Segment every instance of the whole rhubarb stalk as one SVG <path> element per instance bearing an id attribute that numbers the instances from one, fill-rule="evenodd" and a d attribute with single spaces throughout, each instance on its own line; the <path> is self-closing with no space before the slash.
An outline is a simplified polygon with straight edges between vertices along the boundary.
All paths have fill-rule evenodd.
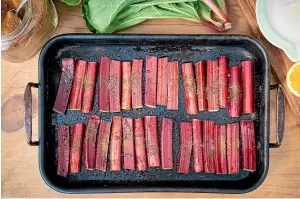
<path id="1" fill-rule="evenodd" d="M 122 62 L 122 95 L 121 108 L 124 110 L 131 110 L 131 74 L 131 62 Z"/>
<path id="2" fill-rule="evenodd" d="M 53 110 L 54 111 L 61 114 L 64 114 L 68 103 L 72 86 L 73 79 L 74 73 L 74 61 L 73 59 L 69 59 L 65 58 L 67 59 L 62 59 L 62 67 L 59 85 L 58 90 L 55 101 L 54 105 Z"/>
<path id="3" fill-rule="evenodd" d="M 239 144 L 239 124 L 237 123 L 233 123 L 231 124 L 227 124 L 227 152 L 228 170 L 228 174 L 234 174 L 239 173 L 240 169 L 240 163 Z"/>
<path id="4" fill-rule="evenodd" d="M 173 165 L 172 140 L 173 120 L 168 118 L 163 118 L 161 128 L 161 157 L 162 169 L 173 169 Z"/>
<path id="5" fill-rule="evenodd" d="M 226 125 L 215 125 L 214 129 L 215 137 L 215 146 L 216 152 L 215 156 L 216 168 L 216 174 L 227 174 L 227 166 L 226 147 Z"/>
<path id="6" fill-rule="evenodd" d="M 70 143 L 69 136 L 69 127 L 65 125 L 60 125 L 58 128 L 58 158 L 57 171 L 57 175 L 61 176 L 66 177 L 68 176 L 69 168 L 69 156 L 70 152 L 69 141 Z"/>
<path id="7" fill-rule="evenodd" d="M 198 110 L 200 111 L 207 110 L 207 105 L 206 90 L 206 82 L 205 65 L 205 61 L 200 61 L 195 64 L 196 77 L 197 88 L 198 104 Z"/>
<path id="8" fill-rule="evenodd" d="M 87 67 L 87 69 L 83 86 L 83 93 L 81 111 L 83 113 L 88 113 L 92 112 L 93 108 L 94 95 L 95 91 L 96 78 L 97 68 L 97 62 L 88 62 Z"/>
<path id="9" fill-rule="evenodd" d="M 255 140 L 254 125 L 253 121 L 242 120 L 240 123 L 241 130 L 242 144 L 243 168 L 243 170 L 251 171 L 252 172 L 256 170 L 256 147 Z"/>
<path id="10" fill-rule="evenodd" d="M 204 167 L 203 164 L 203 146 L 202 137 L 203 133 L 202 128 L 202 121 L 196 119 L 192 119 L 193 137 L 193 163 L 194 171 L 197 172 L 202 172 Z"/>
<path id="11" fill-rule="evenodd" d="M 109 143 L 110 133 L 111 127 L 111 123 L 103 120 L 101 120 L 100 123 L 98 139 L 98 142 L 96 156 L 96 169 L 106 172 L 107 163 L 107 159 Z"/>
<path id="12" fill-rule="evenodd" d="M 169 71 L 166 78 L 168 80 L 167 87 L 167 109 L 170 110 L 178 110 L 178 81 L 179 76 L 178 61 L 168 62 L 168 71 Z"/>
<path id="13" fill-rule="evenodd" d="M 146 59 L 146 70 L 145 89 L 145 105 L 152 108 L 156 108 L 157 100 L 156 102 L 157 82 L 157 63 L 158 65 L 157 57 L 153 56 L 147 56 Z"/>
<path id="14" fill-rule="evenodd" d="M 248 60 L 250 61 L 243 61 L 241 64 L 242 69 L 241 75 L 242 73 L 242 82 L 243 100 L 243 113 L 249 114 L 254 113 L 254 95 L 253 91 L 254 83 L 254 74 L 253 70 L 254 62 L 253 60 Z"/>
<path id="15" fill-rule="evenodd" d="M 180 147 L 178 165 L 178 171 L 179 173 L 188 174 L 189 171 L 190 161 L 192 150 L 192 124 L 188 122 L 181 122 L 180 125 Z"/>
<path id="16" fill-rule="evenodd" d="M 134 109 L 141 108 L 143 107 L 142 96 L 142 83 L 143 65 L 143 60 L 141 59 L 133 59 L 132 62 L 132 79 L 131 77 L 132 83 L 131 82 L 132 88 L 132 106 Z"/>
<path id="17" fill-rule="evenodd" d="M 107 57 L 102 57 L 100 58 L 99 71 L 99 79 L 98 98 L 98 102 L 99 110 L 102 112 L 109 112 L 109 102 L 110 104 L 109 97 L 109 90 L 110 72 L 110 67 L 111 59 Z"/>
<path id="18" fill-rule="evenodd" d="M 111 60 L 110 71 L 109 90 L 110 109 L 111 112 L 120 112 L 121 110 L 121 69 L 121 61 Z"/>
<path id="19" fill-rule="evenodd" d="M 126 169 L 135 170 L 135 161 L 134 140 L 133 123 L 133 119 L 131 118 L 122 118 L 123 134 L 123 143 L 124 161 L 124 168 Z"/>
<path id="20" fill-rule="evenodd" d="M 157 128 L 157 116 L 145 116 L 144 119 L 144 123 L 146 138 L 147 155 L 148 159 L 148 166 L 151 167 L 157 167 L 161 165 L 159 153 L 158 139 Z"/>
<path id="21" fill-rule="evenodd" d="M 227 108 L 228 106 L 228 61 L 226 56 L 221 56 L 218 58 L 219 70 L 219 96 L 220 108 Z"/>
<path id="22" fill-rule="evenodd" d="M 76 60 L 75 72 L 75 76 L 73 82 L 70 99 L 69 102 L 69 109 L 72 110 L 81 110 L 82 101 L 83 93 L 83 86 L 85 74 L 86 70 L 87 62 L 82 60 Z"/>
<path id="23" fill-rule="evenodd" d="M 100 122 L 100 118 L 96 115 L 92 115 L 90 118 L 86 127 L 84 145 L 84 164 L 86 169 L 94 169 L 96 166 L 96 138 L 98 129 Z"/>
<path id="24" fill-rule="evenodd" d="M 192 63 L 185 63 L 183 64 L 182 65 L 182 74 L 183 78 L 184 94 L 185 98 L 186 110 L 188 114 L 198 114 L 197 100 L 196 91 L 196 85 L 195 80 L 194 69 Z"/>
<path id="25" fill-rule="evenodd" d="M 234 67 L 230 67 L 229 72 L 230 72 L 229 81 L 229 98 L 228 111 L 228 115 L 231 117 L 240 117 L 241 115 L 242 109 L 242 105 L 241 84 L 240 71 L 240 67 L 238 66 L 232 66 Z"/>
<path id="26" fill-rule="evenodd" d="M 110 150 L 110 170 L 113 171 L 121 171 L 122 167 L 121 161 L 122 143 L 122 117 L 120 116 L 115 116 L 113 117 L 111 133 Z"/>
<path id="27" fill-rule="evenodd" d="M 165 58 L 159 58 L 158 61 L 157 87 L 157 105 L 166 106 L 167 106 L 167 95 L 168 77 L 168 57 L 163 57 Z"/>
<path id="28" fill-rule="evenodd" d="M 218 62 L 214 60 L 207 60 L 207 95 L 208 107 L 208 111 L 212 111 L 211 112 L 220 110 L 219 109 L 219 79 Z"/>
<path id="29" fill-rule="evenodd" d="M 70 161 L 70 173 L 76 173 L 80 172 L 81 166 L 81 160 L 82 144 L 83 140 L 84 124 L 75 124 L 73 125 L 72 138 L 71 146 Z"/>
<path id="30" fill-rule="evenodd" d="M 143 119 L 141 118 L 137 118 L 139 119 L 134 119 L 134 136 L 136 161 L 136 169 L 140 171 L 144 171 L 147 170 L 148 166 L 147 165 L 147 158 L 145 144 L 145 132 L 144 128 Z"/>

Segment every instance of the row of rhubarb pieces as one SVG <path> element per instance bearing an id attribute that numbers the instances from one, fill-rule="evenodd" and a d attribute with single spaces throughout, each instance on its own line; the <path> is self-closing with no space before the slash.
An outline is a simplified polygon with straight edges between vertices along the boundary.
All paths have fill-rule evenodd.
<path id="1" fill-rule="evenodd" d="M 89 120 L 86 129 L 84 124 L 73 124 L 71 143 L 69 137 L 71 128 L 63 124 L 58 126 L 58 161 L 57 174 L 61 176 L 67 177 L 69 173 L 77 173 L 81 171 L 81 165 L 82 147 L 84 156 L 84 167 L 87 169 L 96 169 L 105 172 L 108 166 L 110 171 L 121 171 L 122 169 L 144 171 L 151 167 L 160 167 L 163 169 L 174 169 L 173 160 L 173 120 L 168 118 L 162 118 L 160 137 L 160 145 L 158 137 L 158 123 L 157 116 L 146 116 L 142 118 L 135 119 L 118 116 L 113 117 L 112 123 L 101 119 L 96 115 L 92 115 Z M 235 123 L 222 125 L 216 125 L 213 121 L 192 119 L 192 122 L 180 122 L 180 146 L 177 170 L 179 173 L 188 174 L 191 160 L 192 158 L 194 172 L 201 172 L 221 174 L 231 174 L 240 173 L 240 163 L 243 170 L 252 171 L 256 171 L 256 152 L 253 120 L 243 120 L 239 123 Z M 242 149 L 242 156 L 240 156 L 240 136 Z M 123 155 L 121 154 L 123 145 Z"/>
<path id="2" fill-rule="evenodd" d="M 113 60 L 107 57 L 100 57 L 99 68 L 97 62 L 88 62 L 81 60 L 77 60 L 74 66 L 74 59 L 62 59 L 62 71 L 58 90 L 53 110 L 64 115 L 68 105 L 69 110 L 80 110 L 84 113 L 92 112 L 93 106 L 97 74 L 98 70 L 98 80 L 99 84 L 98 95 L 98 109 L 103 112 L 120 112 L 124 110 L 138 109 L 143 107 L 142 83 L 143 69 L 143 59 L 134 59 L 130 62 L 124 62 Z M 206 110 L 211 111 L 217 111 L 221 108 L 228 108 L 228 113 L 230 117 L 240 117 L 242 113 L 250 114 L 255 112 L 253 86 L 254 86 L 253 73 L 254 62 L 252 60 L 242 61 L 241 66 L 234 66 L 228 67 L 228 61 L 226 56 L 221 56 L 216 60 L 209 60 L 197 62 L 194 67 L 193 63 L 184 63 L 181 65 L 186 109 L 187 114 L 197 114 L 201 111 Z M 154 108 L 158 105 L 167 106 L 167 110 L 178 110 L 178 95 L 179 73 L 178 61 L 173 61 L 169 62 L 167 57 L 159 58 L 152 56 L 146 56 L 145 79 L 145 92 L 144 101 L 146 106 Z"/>

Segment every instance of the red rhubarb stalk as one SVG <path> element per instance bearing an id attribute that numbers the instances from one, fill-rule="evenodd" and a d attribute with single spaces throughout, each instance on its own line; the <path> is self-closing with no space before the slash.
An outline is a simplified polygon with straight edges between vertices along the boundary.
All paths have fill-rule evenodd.
<path id="1" fill-rule="evenodd" d="M 180 125 L 180 147 L 178 165 L 178 171 L 179 173 L 188 174 L 189 170 L 191 156 L 192 150 L 192 124 L 187 122 L 181 122 Z"/>
<path id="2" fill-rule="evenodd" d="M 252 172 L 256 170 L 256 151 L 255 142 L 254 125 L 253 121 L 248 121 L 244 120 L 240 122 L 241 129 L 242 145 L 243 166 L 243 170 L 251 171 Z"/>
<path id="3" fill-rule="evenodd" d="M 109 90 L 110 109 L 111 112 L 120 112 L 121 110 L 121 68 L 121 61 L 111 60 L 110 71 Z"/>
<path id="4" fill-rule="evenodd" d="M 81 160 L 82 144 L 83 140 L 84 124 L 75 124 L 73 125 L 72 138 L 71 146 L 70 161 L 70 173 L 76 173 L 80 172 L 81 166 Z"/>
<path id="5" fill-rule="evenodd" d="M 239 145 L 239 124 L 237 123 L 233 123 L 231 124 L 227 124 L 227 156 L 228 170 L 228 174 L 234 174 L 239 172 L 240 170 L 240 164 Z"/>
<path id="6" fill-rule="evenodd" d="M 131 110 L 131 74 L 131 62 L 122 62 L 122 95 L 121 108 L 125 110 Z"/>
<path id="7" fill-rule="evenodd" d="M 203 132 L 203 136 L 204 142 L 203 140 L 204 146 L 204 171 L 207 173 L 214 173 L 215 171 L 215 145 L 214 126 L 214 122 L 205 120 L 204 123 Z"/>
<path id="8" fill-rule="evenodd" d="M 87 69 L 83 86 L 83 92 L 81 112 L 84 113 L 88 113 L 92 112 L 93 108 L 93 104 L 95 89 L 96 80 L 97 66 L 97 62 L 88 62 Z"/>
<path id="9" fill-rule="evenodd" d="M 226 147 L 226 125 L 215 125 L 214 129 L 215 133 L 215 139 L 216 139 L 215 143 L 216 155 L 215 153 L 216 173 L 219 174 L 227 174 L 227 166 Z"/>
<path id="10" fill-rule="evenodd" d="M 55 101 L 54 105 L 53 110 L 54 111 L 61 114 L 64 114 L 68 103 L 71 90 L 72 86 L 73 79 L 74 73 L 74 60 L 72 59 L 62 59 L 62 67 L 60 79 L 59 86 Z"/>
<path id="11" fill-rule="evenodd" d="M 142 118 L 137 118 L 139 119 L 134 119 L 134 136 L 136 161 L 136 169 L 140 171 L 144 171 L 147 170 L 148 166 L 147 167 L 147 162 L 146 158 L 147 158 L 146 154 L 145 141 L 145 134 L 143 120 Z"/>
<path id="12" fill-rule="evenodd" d="M 188 114 L 198 114 L 197 100 L 196 91 L 196 85 L 195 80 L 194 71 L 192 63 L 185 63 L 183 64 L 182 65 L 182 74 L 183 78 L 184 94 L 185 98 L 186 110 Z"/>
<path id="13" fill-rule="evenodd" d="M 72 110 L 81 110 L 82 100 L 83 88 L 83 84 L 86 70 L 87 62 L 82 60 L 76 60 L 75 71 L 75 73 L 72 88 L 69 103 L 69 109 Z"/>
<path id="14" fill-rule="evenodd" d="M 166 79 L 168 79 L 167 90 L 167 109 L 170 110 L 178 110 L 178 80 L 179 76 L 178 61 L 168 62 L 168 71 L 169 71 Z"/>
<path id="15" fill-rule="evenodd" d="M 208 107 L 208 111 L 212 112 L 214 111 L 218 111 L 219 109 L 219 77 L 218 66 L 218 62 L 213 60 L 207 60 L 207 95 Z"/>
<path id="16" fill-rule="evenodd" d="M 243 113 L 249 114 L 254 113 L 254 92 L 253 94 L 254 78 L 253 71 L 254 61 L 252 60 L 248 60 L 250 61 L 243 61 L 241 64 L 242 68 L 241 71 L 242 69 L 241 75 L 242 73 L 242 83 L 243 101 Z"/>
<path id="17" fill-rule="evenodd" d="M 111 127 L 111 123 L 103 120 L 101 120 L 99 129 L 98 142 L 96 156 L 96 169 L 106 172 L 107 162 L 107 157 L 108 153 L 109 141 Z"/>
<path id="18" fill-rule="evenodd" d="M 234 67 L 230 67 L 229 72 L 230 72 L 229 81 L 229 98 L 228 111 L 228 115 L 231 117 L 239 117 L 241 116 L 242 106 L 242 102 L 241 87 L 240 68 L 239 66 L 232 66 Z"/>
<path id="19" fill-rule="evenodd" d="M 142 98 L 142 82 L 143 64 L 143 60 L 141 59 L 133 59 L 132 62 L 132 106 L 134 109 L 141 108 L 143 107 Z"/>
<path id="20" fill-rule="evenodd" d="M 84 165 L 86 169 L 94 169 L 96 165 L 96 138 L 98 129 L 100 122 L 100 118 L 96 115 L 92 115 L 90 118 L 86 127 L 85 133 L 84 148 Z"/>
<path id="21" fill-rule="evenodd" d="M 111 133 L 110 150 L 110 170 L 113 171 L 121 171 L 121 160 L 122 142 L 122 117 L 120 116 L 115 116 L 113 117 Z"/>
<path id="22" fill-rule="evenodd" d="M 162 122 L 161 131 L 161 157 L 162 169 L 173 169 L 173 163 L 172 146 L 172 136 L 173 124 L 173 120 L 168 118 L 163 118 Z"/>
<path id="23" fill-rule="evenodd" d="M 148 162 L 148 166 L 151 167 L 157 167 L 161 165 L 160 160 L 158 143 L 157 124 L 157 116 L 145 116 L 144 119 L 144 123 L 146 138 L 146 143 Z"/>
<path id="24" fill-rule="evenodd" d="M 69 139 L 69 127 L 65 125 L 60 125 L 58 128 L 58 158 L 57 175 L 61 176 L 66 177 L 68 176 L 69 162 L 69 157 L 70 149 L 69 144 L 70 140 Z"/>
<path id="25" fill-rule="evenodd" d="M 131 118 L 122 118 L 123 134 L 123 144 L 124 162 L 124 168 L 126 169 L 135 170 L 135 154 L 134 147 L 135 149 L 134 142 L 133 121 L 133 119 Z"/>
<path id="26" fill-rule="evenodd" d="M 145 91 L 145 105 L 149 107 L 156 108 L 156 102 L 157 82 L 157 57 L 153 56 L 147 56 L 146 59 L 146 73 L 145 86 L 146 84 Z"/>
<path id="27" fill-rule="evenodd" d="M 196 63 L 195 67 L 196 75 L 197 91 L 198 99 L 197 97 L 198 105 L 198 110 L 200 111 L 207 110 L 207 103 L 206 94 L 205 87 L 206 89 L 206 85 L 205 65 L 205 61 L 200 61 Z"/>
<path id="28" fill-rule="evenodd" d="M 221 56 L 218 58 L 219 68 L 219 96 L 220 108 L 227 108 L 228 106 L 228 64 L 227 57 L 225 56 Z"/>
<path id="29" fill-rule="evenodd" d="M 196 119 L 192 119 L 193 140 L 193 163 L 194 171 L 197 172 L 202 172 L 203 170 L 203 152 L 202 133 L 202 123 L 201 121 Z"/>
<path id="30" fill-rule="evenodd" d="M 98 98 L 98 102 L 99 110 L 103 112 L 109 112 L 109 89 L 110 71 L 110 67 L 111 59 L 107 57 L 102 57 L 100 58 L 99 71 L 99 79 Z"/>
<path id="31" fill-rule="evenodd" d="M 168 79 L 168 75 L 171 75 L 169 74 L 168 73 L 168 57 L 163 57 L 165 58 L 159 58 L 158 61 L 157 87 L 157 105 L 166 106 L 167 106 L 167 93 Z"/>

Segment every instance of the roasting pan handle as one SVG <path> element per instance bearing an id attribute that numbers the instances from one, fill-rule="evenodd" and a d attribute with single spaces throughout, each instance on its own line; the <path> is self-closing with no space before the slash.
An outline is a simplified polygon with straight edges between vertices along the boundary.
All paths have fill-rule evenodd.
<path id="1" fill-rule="evenodd" d="M 277 89 L 277 98 L 276 102 L 277 114 L 277 128 L 276 143 L 269 143 L 269 147 L 272 148 L 276 148 L 280 147 L 282 142 L 284 133 L 285 111 L 285 98 L 283 90 L 280 84 L 276 84 L 274 85 L 270 85 L 270 90 Z"/>
<path id="2" fill-rule="evenodd" d="M 24 95 L 25 120 L 24 121 L 25 132 L 26 140 L 27 144 L 31 146 L 38 146 L 39 142 L 40 141 L 32 141 L 32 94 L 31 87 L 38 88 L 38 84 L 36 83 L 29 82 L 26 87 Z"/>

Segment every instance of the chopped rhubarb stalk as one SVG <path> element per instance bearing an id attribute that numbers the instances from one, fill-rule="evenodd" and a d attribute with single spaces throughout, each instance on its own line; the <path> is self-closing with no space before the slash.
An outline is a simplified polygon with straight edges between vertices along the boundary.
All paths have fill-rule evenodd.
<path id="1" fill-rule="evenodd" d="M 254 78 L 253 71 L 254 61 L 252 60 L 248 60 L 250 61 L 243 61 L 241 64 L 242 68 L 241 71 L 242 69 L 241 75 L 242 73 L 242 83 L 243 101 L 243 113 L 249 114 L 254 113 L 254 92 L 253 94 Z"/>
<path id="2" fill-rule="evenodd" d="M 240 165 L 239 144 L 239 124 L 237 123 L 233 123 L 231 124 L 227 124 L 227 152 L 228 174 L 232 174 L 239 173 L 240 169 Z"/>
<path id="3" fill-rule="evenodd" d="M 146 158 L 147 158 L 146 154 L 145 141 L 145 134 L 143 120 L 142 118 L 137 118 L 139 119 L 134 119 L 134 133 L 135 141 L 134 139 L 135 145 L 136 165 L 136 169 L 140 171 L 144 171 L 147 170 L 148 166 L 147 167 L 147 162 Z"/>
<path id="4" fill-rule="evenodd" d="M 96 169 L 106 172 L 107 162 L 107 157 L 108 153 L 109 141 L 111 127 L 111 123 L 103 120 L 101 120 L 99 129 L 98 142 L 96 156 Z"/>
<path id="5" fill-rule="evenodd" d="M 123 134 L 123 144 L 124 162 L 124 169 L 136 170 L 135 169 L 135 154 L 134 147 L 135 149 L 134 142 L 133 121 L 133 119 L 131 118 L 122 118 Z"/>
<path id="6" fill-rule="evenodd" d="M 87 62 L 82 60 L 76 60 L 75 71 L 75 73 L 72 88 L 69 103 L 69 109 L 72 110 L 81 110 L 82 101 L 83 87 L 84 79 L 86 70 Z"/>
<path id="7" fill-rule="evenodd" d="M 156 101 L 157 83 L 157 57 L 153 56 L 147 56 L 146 59 L 146 73 L 145 86 L 145 105 L 149 107 L 156 108 Z"/>
<path id="8" fill-rule="evenodd" d="M 203 152 L 202 133 L 202 123 L 201 121 L 196 119 L 192 119 L 193 140 L 193 163 L 194 171 L 197 172 L 202 172 L 203 170 Z"/>
<path id="9" fill-rule="evenodd" d="M 215 153 L 216 173 L 219 174 L 227 174 L 227 167 L 226 148 L 226 125 L 215 125 L 214 129 L 215 133 L 215 141 L 216 155 Z"/>
<path id="10" fill-rule="evenodd" d="M 218 61 L 211 60 L 207 60 L 207 91 L 207 95 L 208 111 L 212 112 L 214 111 L 218 111 L 219 109 L 219 76 L 218 65 Z"/>
<path id="11" fill-rule="evenodd" d="M 131 110 L 131 91 L 132 93 L 131 86 L 131 62 L 122 62 L 122 93 L 121 108 L 124 110 Z"/>
<path id="12" fill-rule="evenodd" d="M 110 170 L 113 171 L 121 171 L 122 168 L 120 167 L 122 166 L 121 161 L 122 143 L 122 117 L 120 116 L 115 116 L 113 117 L 111 133 L 110 150 Z"/>
<path id="13" fill-rule="evenodd" d="M 196 77 L 197 88 L 198 102 L 198 110 L 200 111 L 207 110 L 207 104 L 206 93 L 205 88 L 206 90 L 206 85 L 205 65 L 205 61 L 200 61 L 195 64 Z"/>
<path id="14" fill-rule="evenodd" d="M 100 58 L 99 71 L 99 79 L 98 98 L 98 102 L 99 110 L 102 112 L 109 112 L 109 92 L 110 74 L 110 67 L 111 59 L 107 57 L 102 57 Z"/>
<path id="15" fill-rule="evenodd" d="M 157 105 L 166 106 L 167 106 L 167 95 L 168 81 L 168 77 L 170 74 L 170 73 L 168 74 L 168 57 L 163 57 L 165 58 L 159 58 L 158 61 L 157 87 Z"/>
<path id="16" fill-rule="evenodd" d="M 184 94 L 185 98 L 186 110 L 188 114 L 198 114 L 197 100 L 196 91 L 196 85 L 195 80 L 194 71 L 192 63 L 185 63 L 183 64 L 182 65 L 182 74 L 183 78 Z"/>
<path id="17" fill-rule="evenodd" d="M 146 138 L 146 143 L 148 162 L 148 166 L 151 167 L 157 167 L 161 165 L 160 160 L 158 143 L 157 124 L 157 116 L 145 116 L 144 119 L 144 123 Z"/>
<path id="18" fill-rule="evenodd" d="M 218 58 L 219 68 L 219 94 L 220 108 L 227 108 L 228 106 L 228 64 L 227 57 L 225 56 L 221 56 Z"/>
<path id="19" fill-rule="evenodd" d="M 69 166 L 69 155 L 70 151 L 69 142 L 70 142 L 69 137 L 69 127 L 65 125 L 60 125 L 58 128 L 58 158 L 57 175 L 61 176 L 66 177 L 68 176 Z"/>
<path id="20" fill-rule="evenodd" d="M 251 171 L 252 172 L 256 170 L 256 151 L 255 142 L 254 125 L 253 121 L 248 121 L 244 120 L 240 122 L 241 129 L 242 145 L 243 166 L 243 170 Z"/>
<path id="21" fill-rule="evenodd" d="M 143 60 L 141 59 L 133 59 L 132 62 L 132 79 L 131 77 L 132 83 L 132 106 L 134 109 L 141 108 L 143 107 L 142 98 L 142 82 L 143 64 Z"/>
<path id="22" fill-rule="evenodd" d="M 178 61 L 168 62 L 168 71 L 169 71 L 166 79 L 168 79 L 169 77 L 167 88 L 167 109 L 170 110 L 178 110 L 178 80 L 179 76 Z"/>
<path id="23" fill-rule="evenodd" d="M 111 59 L 110 71 L 109 90 L 110 109 L 110 112 L 120 112 L 121 110 L 121 70 L 122 72 L 121 63 L 120 61 L 112 60 Z"/>
<path id="24" fill-rule="evenodd" d="M 76 173 L 80 172 L 81 166 L 81 160 L 82 144 L 83 140 L 84 124 L 75 124 L 73 125 L 72 138 L 71 146 L 70 161 L 70 173 Z"/>
<path id="25" fill-rule="evenodd" d="M 228 111 L 228 115 L 231 117 L 239 117 L 241 116 L 242 106 L 241 84 L 240 71 L 240 67 L 238 66 L 234 66 L 229 68 L 230 75 L 229 78 L 229 98 Z"/>
<path id="26" fill-rule="evenodd" d="M 214 173 L 215 171 L 215 145 L 214 126 L 214 122 L 205 120 L 204 123 L 203 130 L 204 156 L 204 171 L 207 173 Z"/>
<path id="27" fill-rule="evenodd" d="M 70 94 L 72 86 L 73 79 L 74 73 L 74 60 L 72 59 L 62 59 L 62 67 L 59 85 L 58 90 L 55 101 L 54 105 L 53 110 L 54 111 L 61 114 L 64 114 L 67 106 L 68 104 Z"/>
<path id="28" fill-rule="evenodd" d="M 172 136 L 173 124 L 173 120 L 168 118 L 163 118 L 161 128 L 161 157 L 162 169 L 173 169 L 173 164 L 172 145 Z"/>
<path id="29" fill-rule="evenodd" d="M 187 122 L 181 122 L 180 125 L 180 149 L 179 153 L 178 170 L 179 173 L 188 174 L 189 172 L 190 161 L 191 157 L 192 149 L 192 124 Z"/>
<path id="30" fill-rule="evenodd" d="M 83 86 L 83 95 L 81 111 L 83 113 L 88 113 L 92 112 L 93 108 L 93 104 L 95 89 L 96 80 L 97 66 L 97 62 L 88 62 L 87 69 Z"/>
<path id="31" fill-rule="evenodd" d="M 97 133 L 100 122 L 100 118 L 96 115 L 92 115 L 90 118 L 86 127 L 85 133 L 84 148 L 84 165 L 86 169 L 94 169 L 96 165 L 96 141 Z"/>

